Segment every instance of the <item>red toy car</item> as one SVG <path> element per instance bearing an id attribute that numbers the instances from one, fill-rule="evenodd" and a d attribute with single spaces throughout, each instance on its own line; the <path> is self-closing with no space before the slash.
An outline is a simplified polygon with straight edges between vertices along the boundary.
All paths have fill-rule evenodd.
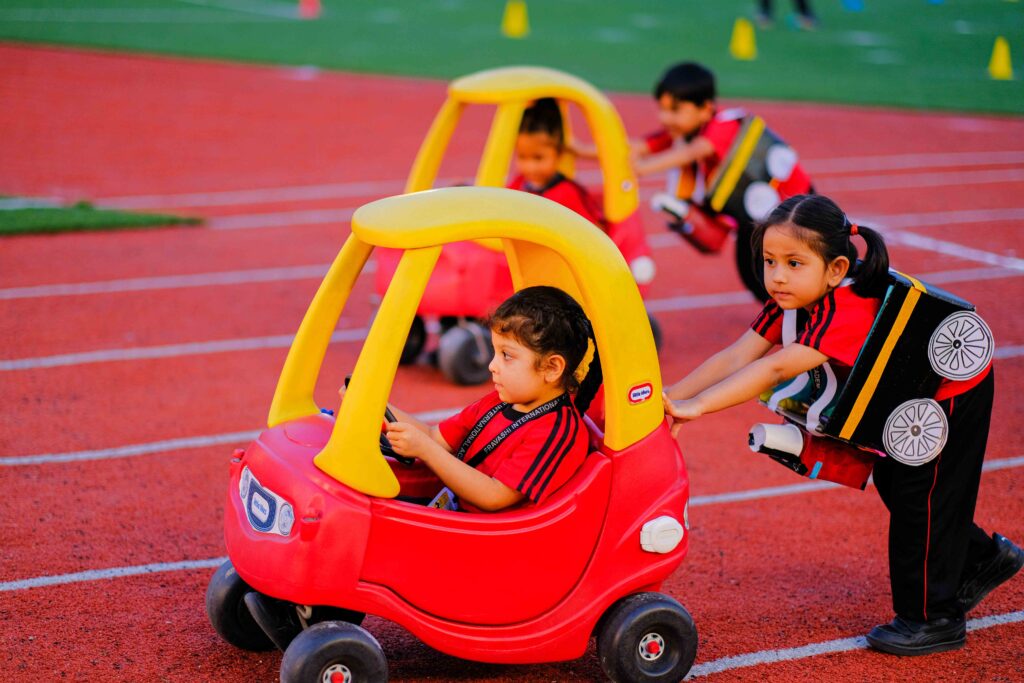
<path id="1" fill-rule="evenodd" d="M 660 369 L 644 306 L 626 262 L 608 237 L 574 212 L 531 194 L 496 188 L 462 187 L 398 196 L 368 204 L 354 213 L 351 234 L 311 305 L 290 352 L 272 404 L 268 429 L 233 457 L 225 515 L 225 538 L 230 560 L 212 577 L 205 600 L 210 621 L 224 640 L 245 649 L 283 648 L 282 681 L 382 681 L 387 679 L 387 661 L 376 639 L 358 625 L 366 612 L 397 622 L 430 646 L 465 659 L 505 663 L 551 662 L 579 658 L 595 634 L 602 666 L 614 681 L 679 681 L 691 667 L 698 643 L 693 619 L 678 601 L 658 592 L 663 581 L 681 564 L 687 551 L 688 478 L 679 446 L 670 434 L 661 404 Z M 603 414 L 599 423 L 588 417 L 592 451 L 573 477 L 548 500 L 495 513 L 451 512 L 420 504 L 440 489 L 440 482 L 421 464 L 408 466 L 382 455 L 379 428 L 405 339 L 392 331 L 408 329 L 442 246 L 455 240 L 502 239 L 517 288 L 543 284 L 561 287 L 580 301 L 592 322 L 603 367 Z M 337 419 L 321 412 L 311 398 L 329 338 L 359 272 L 376 246 L 404 250 L 400 265 L 366 339 Z"/>

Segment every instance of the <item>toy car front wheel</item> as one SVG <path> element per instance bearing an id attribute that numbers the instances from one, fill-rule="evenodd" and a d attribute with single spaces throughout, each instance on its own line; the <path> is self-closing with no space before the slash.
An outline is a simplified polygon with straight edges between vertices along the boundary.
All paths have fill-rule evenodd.
<path id="1" fill-rule="evenodd" d="M 212 626 L 223 639 L 234 646 L 251 651 L 264 651 L 272 649 L 274 645 L 254 619 L 244 601 L 245 595 L 253 590 L 239 576 L 230 562 L 225 561 L 210 580 L 206 595 L 206 611 Z"/>
<path id="2" fill-rule="evenodd" d="M 363 628 L 346 622 L 329 621 L 317 624 L 305 630 L 292 640 L 283 657 L 281 667 L 281 683 L 371 683 L 386 682 L 388 678 L 387 662 L 381 647 L 374 637 Z"/>
<path id="3" fill-rule="evenodd" d="M 488 332 L 476 322 L 466 321 L 446 331 L 439 339 L 438 362 L 441 370 L 447 378 L 456 383 L 466 385 L 474 385 L 483 383 L 491 377 L 488 367 L 493 355 L 493 349 Z"/>
<path id="4" fill-rule="evenodd" d="M 683 606 L 670 597 L 657 593 L 641 593 L 626 597 L 611 607 L 602 619 L 598 629 L 597 646 L 600 661 L 605 674 L 615 683 L 666 682 L 677 683 L 688 673 L 695 659 L 697 646 L 697 631 L 691 616 Z"/>

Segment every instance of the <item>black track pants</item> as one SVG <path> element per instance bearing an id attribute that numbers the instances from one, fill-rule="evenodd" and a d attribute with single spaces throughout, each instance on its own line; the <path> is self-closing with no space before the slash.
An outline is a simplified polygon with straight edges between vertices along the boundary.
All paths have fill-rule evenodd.
<path id="1" fill-rule="evenodd" d="M 890 458 L 880 458 L 874 469 L 874 482 L 881 498 L 890 513 L 889 544 L 889 569 L 894 611 L 898 616 L 917 621 L 963 616 L 955 596 L 965 567 L 972 567 L 993 552 L 994 542 L 973 520 L 990 422 L 994 388 L 994 369 L 989 375 L 968 392 L 939 403 L 949 419 L 948 439 L 942 452 L 930 462 L 917 467 L 904 465 Z"/>

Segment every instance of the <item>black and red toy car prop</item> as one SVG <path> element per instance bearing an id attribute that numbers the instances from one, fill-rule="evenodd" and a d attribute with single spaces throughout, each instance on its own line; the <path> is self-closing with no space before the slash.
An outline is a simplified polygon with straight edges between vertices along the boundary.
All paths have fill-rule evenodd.
<path id="1" fill-rule="evenodd" d="M 842 463 L 853 468 L 860 462 L 862 477 L 844 468 L 841 483 L 862 489 L 874 461 L 866 454 L 873 451 L 909 465 L 922 465 L 937 456 L 946 442 L 949 421 L 934 397 L 942 380 L 969 381 L 987 370 L 994 354 L 994 342 L 991 331 L 969 302 L 897 271 L 890 271 L 890 283 L 873 325 L 853 367 L 841 387 L 828 364 L 817 370 L 814 379 L 808 373 L 777 387 L 765 403 L 791 423 L 810 433 L 810 437 L 825 437 L 850 444 L 844 451 L 838 444 L 816 448 L 815 438 L 807 442 L 818 455 L 792 453 L 787 466 L 812 478 L 830 478 L 828 473 Z M 763 447 L 763 439 L 751 432 L 751 445 L 756 449 Z"/>

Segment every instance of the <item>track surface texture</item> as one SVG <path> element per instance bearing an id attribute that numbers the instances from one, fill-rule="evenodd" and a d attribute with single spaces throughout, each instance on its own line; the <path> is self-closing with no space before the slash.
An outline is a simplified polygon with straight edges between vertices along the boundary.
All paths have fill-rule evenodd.
<path id="1" fill-rule="evenodd" d="M 2 194 L 91 200 L 103 206 L 204 215 L 205 226 L 7 239 L 0 242 L 0 481 L 0 670 L 4 681 L 276 681 L 281 655 L 244 653 L 222 642 L 207 622 L 203 605 L 206 583 L 223 554 L 223 505 L 230 453 L 261 429 L 289 342 L 324 272 L 345 238 L 352 208 L 397 192 L 446 89 L 444 83 L 103 53 L 0 44 L 0 128 L 3 132 Z M 695 677 L 726 681 L 821 680 L 1007 681 L 1024 679 L 1024 578 L 1017 577 L 990 595 L 974 612 L 967 647 L 957 652 L 903 660 L 864 649 L 863 633 L 891 617 L 886 558 L 886 512 L 874 492 L 819 487 L 748 451 L 746 427 L 771 415 L 751 404 L 687 425 L 680 436 L 692 482 L 690 554 L 663 588 L 690 609 L 701 633 Z M 1024 119 L 788 104 L 725 102 L 751 106 L 800 152 L 820 191 L 834 197 L 857 221 L 884 229 L 895 266 L 975 302 L 997 339 L 997 395 L 976 519 L 985 527 L 1024 542 L 1024 400 L 1021 231 L 1024 218 Z M 742 291 L 729 255 L 702 257 L 664 229 L 658 217 L 643 209 L 660 272 L 647 300 L 663 326 L 662 375 L 670 383 L 740 334 L 759 309 Z M 602 681 L 593 648 L 578 661 L 521 667 L 477 664 L 436 653 L 395 625 L 370 616 L 365 624 L 387 651 L 392 681 Z M 400 369 L 392 399 L 407 410 L 429 414 L 466 404 L 486 388 L 455 388 L 426 365 Z M 317 399 L 329 407 L 373 311 L 371 278 L 363 277 L 329 353 Z M 441 171 L 451 182 L 471 176 L 486 118 L 469 118 L 471 133 Z M 653 102 L 639 95 L 613 95 L 629 130 L 639 136 L 655 124 Z"/>

